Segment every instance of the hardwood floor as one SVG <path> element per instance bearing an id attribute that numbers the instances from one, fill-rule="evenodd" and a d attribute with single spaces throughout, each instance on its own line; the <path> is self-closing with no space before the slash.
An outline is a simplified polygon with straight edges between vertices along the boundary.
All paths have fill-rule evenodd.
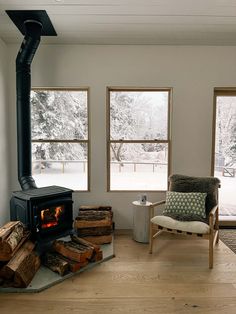
<path id="1" fill-rule="evenodd" d="M 0 314 L 19 313 L 29 314 L 48 313 L 82 313 L 94 314 L 123 313 L 157 313 L 166 314 L 179 313 L 183 314 L 190 313 L 215 314 L 219 313 L 230 314 L 236 313 L 236 255 L 221 242 L 215 249 L 214 270 L 208 270 L 208 241 L 200 239 L 199 240 L 168 234 L 163 234 L 155 241 L 153 255 L 148 254 L 148 245 L 134 242 L 131 235 L 120 235 L 115 235 L 115 249 L 116 257 L 104 263 L 89 271 L 82 273 L 40 293 L 34 294 L 0 294 Z"/>

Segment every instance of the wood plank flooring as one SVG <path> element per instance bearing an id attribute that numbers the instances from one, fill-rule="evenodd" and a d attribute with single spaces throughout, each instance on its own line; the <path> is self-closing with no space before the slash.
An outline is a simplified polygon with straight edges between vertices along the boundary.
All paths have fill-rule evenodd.
<path id="1" fill-rule="evenodd" d="M 148 245 L 139 243 L 133 241 L 131 234 L 120 234 L 115 236 L 115 251 L 116 257 L 111 260 L 101 264 L 92 270 L 82 273 L 40 293 L 34 294 L 0 294 L 0 313 L 36 314 L 43 313 L 71 313 L 105 314 L 128 313 L 154 313 L 167 314 L 178 313 L 185 314 L 189 313 L 216 314 L 220 313 L 229 314 L 236 314 L 236 255 L 221 242 L 215 249 L 214 270 L 208 270 L 208 241 L 201 239 L 195 239 L 169 234 L 162 234 L 155 241 L 153 255 L 148 254 Z"/>

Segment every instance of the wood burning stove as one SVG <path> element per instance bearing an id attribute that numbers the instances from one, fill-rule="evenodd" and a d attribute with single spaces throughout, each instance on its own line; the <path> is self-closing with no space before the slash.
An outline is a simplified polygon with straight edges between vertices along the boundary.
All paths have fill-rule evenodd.
<path id="1" fill-rule="evenodd" d="M 10 204 L 11 216 L 11 220 L 19 220 L 25 224 L 27 228 L 31 231 L 34 238 L 39 242 L 51 240 L 68 234 L 72 232 L 73 215 L 72 204 L 73 206 L 72 195 L 72 190 L 66 188 L 55 186 L 50 186 L 42 188 L 32 189 L 24 191 L 13 192 Z"/>
<path id="2" fill-rule="evenodd" d="M 36 240 L 43 242 L 66 235 L 72 231 L 72 216 L 73 211 L 72 206 L 72 190 L 63 187 L 53 186 L 38 188 L 32 176 L 31 127 L 30 93 L 31 87 L 31 64 L 41 39 L 41 36 L 55 36 L 57 35 L 51 22 L 45 10 L 7 10 L 6 12 L 18 28 L 24 34 L 24 39 L 22 43 L 16 59 L 16 76 L 17 98 L 17 141 L 18 163 L 18 178 L 22 191 L 13 192 L 10 204 L 11 216 L 11 220 L 19 220 L 24 223 L 32 233 Z"/>

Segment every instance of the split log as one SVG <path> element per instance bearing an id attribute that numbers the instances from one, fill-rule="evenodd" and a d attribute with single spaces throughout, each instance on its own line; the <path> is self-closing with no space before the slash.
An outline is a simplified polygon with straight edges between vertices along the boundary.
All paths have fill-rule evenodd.
<path id="1" fill-rule="evenodd" d="M 6 239 L 4 242 L 2 242 L 4 250 L 6 253 L 10 253 L 14 251 L 14 249 L 15 249 L 22 238 L 24 233 L 24 229 L 23 224 L 18 224 Z M 4 247 L 5 245 L 5 249 Z"/>
<path id="2" fill-rule="evenodd" d="M 78 228 L 77 231 L 79 237 L 92 236 L 110 235 L 112 232 L 112 226 L 110 225 L 111 226 L 102 227 L 84 228 Z"/>
<path id="3" fill-rule="evenodd" d="M 84 244 L 80 244 L 72 241 L 69 241 L 69 246 L 70 246 L 82 252 L 86 253 L 86 258 L 89 259 L 90 259 L 93 253 L 93 249 L 83 245 Z"/>
<path id="4" fill-rule="evenodd" d="M 19 287 L 26 288 L 32 280 L 35 274 L 40 266 L 40 259 L 33 251 L 35 244 L 30 241 L 28 241 L 22 245 L 22 246 L 16 253 L 12 258 L 1 270 L 0 275 L 4 280 L 4 285 L 6 284 L 15 287 Z"/>
<path id="5" fill-rule="evenodd" d="M 95 254 L 93 259 L 90 261 L 94 262 L 97 262 L 103 259 L 103 251 L 101 250 Z"/>
<path id="6" fill-rule="evenodd" d="M 36 252 L 32 252 L 25 258 L 24 262 L 21 263 L 17 269 L 15 273 L 14 280 L 14 287 L 21 287 L 26 288 L 32 280 L 39 268 L 41 264 L 41 262 L 39 256 L 34 253 Z"/>
<path id="7" fill-rule="evenodd" d="M 18 221 L 11 221 L 7 223 L 2 227 L 0 227 L 0 242 L 2 242 L 12 231 L 16 226 L 20 224 L 20 222 Z"/>
<path id="8" fill-rule="evenodd" d="M 86 206 L 82 205 L 84 206 L 80 206 L 78 213 L 78 215 L 82 214 L 83 211 L 107 211 L 111 213 L 111 218 L 113 218 L 113 216 L 112 207 L 110 206 Z"/>
<path id="9" fill-rule="evenodd" d="M 77 262 L 69 259 L 63 256 L 61 256 L 61 260 L 62 259 L 67 262 L 69 266 L 69 270 L 72 272 L 76 272 L 87 265 L 88 265 L 89 261 L 87 260 L 86 260 L 83 262 Z"/>
<path id="10" fill-rule="evenodd" d="M 82 244 L 86 246 L 91 248 L 92 249 L 96 252 L 100 251 L 100 245 L 97 245 L 86 240 L 75 235 L 71 235 L 71 237 L 72 241 L 78 243 L 78 244 Z"/>
<path id="11" fill-rule="evenodd" d="M 80 220 L 98 220 L 107 219 L 111 218 L 111 212 L 109 211 L 96 211 L 90 210 L 88 211 L 83 211 L 78 214 L 77 219 Z"/>
<path id="12" fill-rule="evenodd" d="M 15 274 L 15 273 L 21 264 L 26 260 L 29 255 L 33 250 L 35 246 L 35 244 L 30 241 L 27 241 L 16 253 L 10 261 L 4 266 L 3 267 L 0 272 L 0 276 L 3 278 L 8 279 L 8 280 L 13 278 Z"/>
<path id="13" fill-rule="evenodd" d="M 94 211 L 90 210 L 92 211 L 84 211 L 79 214 L 76 218 L 75 221 L 74 226 L 76 229 L 81 228 L 100 227 L 112 226 L 112 217 L 111 212 L 107 211 Z"/>
<path id="14" fill-rule="evenodd" d="M 105 211 L 111 211 L 112 209 L 112 207 L 110 206 L 80 206 L 79 211 L 86 211 L 90 210 Z"/>
<path id="15" fill-rule="evenodd" d="M 69 264 L 65 259 L 60 257 L 59 254 L 52 252 L 47 252 L 43 257 L 43 265 L 47 267 L 53 271 L 59 273 L 59 275 L 64 276 L 69 270 Z"/>
<path id="16" fill-rule="evenodd" d="M 112 242 L 112 235 L 105 235 L 101 236 L 88 236 L 84 237 L 84 239 L 95 244 L 99 245 L 104 244 L 108 244 Z"/>
<path id="17" fill-rule="evenodd" d="M 24 238 L 25 234 L 25 229 L 23 224 L 19 221 L 13 221 L 15 222 L 10 222 L 0 228 L 0 259 L 1 261 L 5 261 L 10 260 L 13 254 L 19 246 L 20 242 L 22 245 L 22 239 Z"/>
<path id="18" fill-rule="evenodd" d="M 11 260 L 11 259 L 16 253 L 23 244 L 29 237 L 30 236 L 30 232 L 29 231 L 25 231 L 22 238 L 21 239 L 17 245 L 12 252 L 11 250 L 10 252 L 8 245 L 4 243 L 0 243 L 0 261 L 4 261 L 6 262 Z"/>
<path id="19" fill-rule="evenodd" d="M 103 259 L 103 253 L 101 249 L 100 250 L 100 245 L 98 245 L 88 241 L 83 238 L 79 238 L 79 237 L 75 235 L 71 235 L 71 238 L 73 242 L 84 244 L 84 245 L 89 247 L 93 249 L 93 254 L 90 260 L 90 262 L 95 262 L 99 261 Z"/>
<path id="20" fill-rule="evenodd" d="M 53 249 L 60 254 L 68 258 L 77 262 L 84 262 L 88 259 L 90 259 L 93 253 L 93 250 L 89 248 L 86 249 L 84 246 L 77 244 L 71 241 L 67 242 L 60 240 L 55 240 L 53 244 Z"/>
<path id="21" fill-rule="evenodd" d="M 26 232 L 21 240 L 18 244 L 16 248 L 15 248 L 13 252 L 9 253 L 5 253 L 3 249 L 2 251 L 0 248 L 0 261 L 4 261 L 7 262 L 11 260 L 11 259 L 16 253 L 26 240 L 29 238 L 30 232 Z"/>

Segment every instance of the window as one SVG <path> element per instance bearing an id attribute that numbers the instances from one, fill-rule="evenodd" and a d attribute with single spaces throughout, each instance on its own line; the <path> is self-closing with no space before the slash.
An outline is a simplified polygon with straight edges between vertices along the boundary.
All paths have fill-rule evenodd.
<path id="1" fill-rule="evenodd" d="M 88 120 L 88 89 L 33 89 L 31 92 L 31 114 L 32 136 L 32 173 L 38 187 L 53 185 L 64 186 L 75 190 L 84 191 L 89 190 L 88 176 L 89 170 L 89 143 Z"/>
<path id="2" fill-rule="evenodd" d="M 230 88 L 219 88 L 214 90 L 214 110 L 213 139 L 212 162 L 212 174 L 220 179 L 221 183 L 221 188 L 219 189 L 220 215 L 220 220 L 229 220 L 232 224 L 236 219 L 236 195 L 235 191 L 236 185 L 236 89 Z"/>
<path id="3" fill-rule="evenodd" d="M 133 89 L 108 88 L 108 93 L 107 97 L 108 101 L 108 119 L 107 146 L 108 190 L 111 191 L 162 191 L 167 190 L 167 186 L 170 163 L 170 107 L 171 89 L 141 89 Z"/>

